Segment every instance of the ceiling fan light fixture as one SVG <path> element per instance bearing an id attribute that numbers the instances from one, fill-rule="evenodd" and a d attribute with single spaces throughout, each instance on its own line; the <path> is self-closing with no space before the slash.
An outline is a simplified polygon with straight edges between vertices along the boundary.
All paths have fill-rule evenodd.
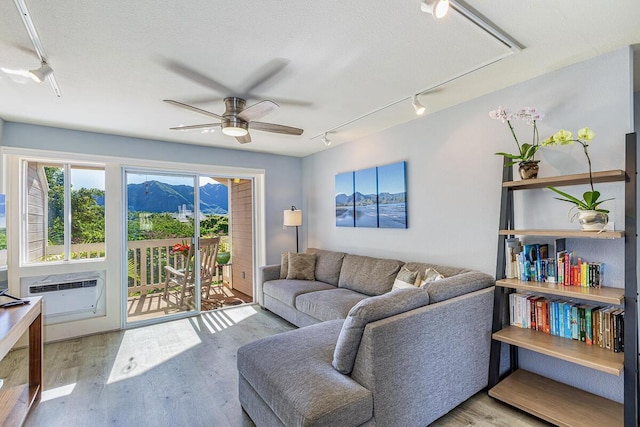
<path id="1" fill-rule="evenodd" d="M 422 11 L 433 15 L 435 19 L 440 19 L 444 17 L 447 13 L 450 5 L 448 0 L 422 0 L 421 5 L 421 9 Z"/>
<path id="2" fill-rule="evenodd" d="M 45 62 L 43 61 L 38 69 L 30 70 L 29 73 L 30 77 L 35 81 L 39 83 L 43 82 L 46 77 L 53 72 L 52 68 Z"/>
<path id="3" fill-rule="evenodd" d="M 320 138 L 323 143 L 327 146 L 330 146 L 332 142 L 327 136 L 327 135 L 326 131 L 323 136 Z"/>
<path id="4" fill-rule="evenodd" d="M 418 100 L 417 95 L 414 95 L 412 101 L 412 105 L 417 115 L 422 115 L 426 112 L 426 107 Z"/>
<path id="5" fill-rule="evenodd" d="M 238 137 L 247 135 L 248 131 L 248 130 L 241 127 L 231 126 L 229 126 L 222 129 L 222 133 L 229 136 Z"/>
<path id="6" fill-rule="evenodd" d="M 225 117 L 225 120 L 221 124 L 223 134 L 234 137 L 242 137 L 248 135 L 248 123 L 239 119 L 236 117 Z"/>

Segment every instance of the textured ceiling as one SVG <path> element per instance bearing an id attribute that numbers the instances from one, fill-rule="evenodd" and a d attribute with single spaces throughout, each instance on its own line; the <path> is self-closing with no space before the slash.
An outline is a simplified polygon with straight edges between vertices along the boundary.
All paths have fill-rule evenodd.
<path id="1" fill-rule="evenodd" d="M 26 0 L 63 96 L 57 99 L 48 83 L 37 84 L 25 76 L 25 70 L 37 68 L 39 61 L 13 1 L 0 2 L 0 117 L 5 120 L 202 145 L 302 156 L 328 148 L 316 137 L 329 130 L 334 146 L 416 118 L 411 107 L 410 95 L 439 85 L 438 89 L 420 97 L 430 113 L 535 76 L 640 41 L 640 3 L 635 0 L 620 0 L 613 9 L 608 2 L 589 0 L 499 0 L 466 2 L 526 48 L 516 54 L 454 11 L 440 22 L 421 12 L 419 0 L 386 0 L 304 2 L 291 0 L 233 1 L 194 0 L 187 2 L 138 0 L 97 2 Z M 224 111 L 222 97 L 245 94 L 249 105 L 265 98 L 279 103 L 281 108 L 260 120 L 304 128 L 303 136 L 289 136 L 253 131 L 251 144 L 241 145 L 221 132 L 171 131 L 168 127 L 212 122 L 216 120 L 163 103 L 162 99 L 174 99 L 220 114 Z M 486 68 L 458 77 L 487 63 Z"/>

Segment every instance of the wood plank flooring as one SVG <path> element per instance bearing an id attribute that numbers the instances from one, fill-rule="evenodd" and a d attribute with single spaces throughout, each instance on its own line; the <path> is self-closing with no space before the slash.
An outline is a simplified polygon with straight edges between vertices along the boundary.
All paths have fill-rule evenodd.
<path id="1" fill-rule="evenodd" d="M 67 427 L 86 426 L 216 426 L 254 426 L 241 409 L 237 394 L 236 349 L 242 345 L 260 338 L 293 329 L 292 325 L 255 305 L 242 305 L 203 314 L 199 316 L 135 329 L 100 334 L 45 345 L 44 391 L 42 401 L 34 407 L 25 426 Z M 483 391 L 431 425 L 438 427 L 479 426 L 527 427 L 549 425 L 492 399 Z M 0 365 L 0 378 L 4 378 L 4 388 L 27 380 L 26 348 L 9 352 Z"/>

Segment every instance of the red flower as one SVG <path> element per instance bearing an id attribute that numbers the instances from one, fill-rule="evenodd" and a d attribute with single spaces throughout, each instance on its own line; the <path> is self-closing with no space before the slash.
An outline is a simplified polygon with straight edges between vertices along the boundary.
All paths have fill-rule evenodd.
<path id="1" fill-rule="evenodd" d="M 175 254 L 179 253 L 183 255 L 184 256 L 188 256 L 189 251 L 190 249 L 190 245 L 185 243 L 177 243 L 173 245 L 173 246 L 170 250 L 170 254 L 174 255 Z"/>

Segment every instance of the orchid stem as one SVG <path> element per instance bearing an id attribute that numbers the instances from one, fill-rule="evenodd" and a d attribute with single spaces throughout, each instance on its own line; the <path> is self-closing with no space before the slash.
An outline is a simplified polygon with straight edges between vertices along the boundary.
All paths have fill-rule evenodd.
<path id="1" fill-rule="evenodd" d="M 514 130 L 509 120 L 507 120 L 507 123 L 514 138 L 518 147 L 520 153 L 522 153 L 522 150 L 516 135 Z"/>
<path id="2" fill-rule="evenodd" d="M 592 193 L 594 191 L 592 176 L 592 169 L 590 157 L 587 149 L 588 145 L 579 140 L 576 140 L 583 146 L 583 150 L 585 154 L 588 161 L 589 175 L 589 180 Z"/>

